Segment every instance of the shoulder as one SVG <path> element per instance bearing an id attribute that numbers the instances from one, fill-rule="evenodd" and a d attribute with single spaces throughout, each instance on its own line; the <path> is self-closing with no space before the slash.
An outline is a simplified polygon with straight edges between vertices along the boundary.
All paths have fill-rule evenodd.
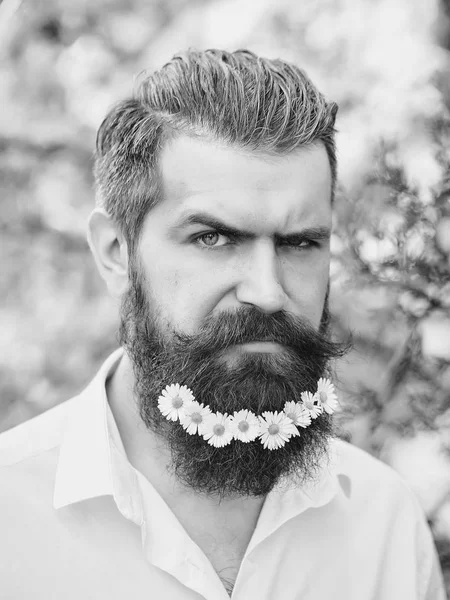
<path id="1" fill-rule="evenodd" d="M 33 527 L 32 517 L 41 519 L 52 510 L 55 480 L 61 447 L 67 427 L 71 420 L 78 398 L 77 396 L 5 432 L 0 435 L 0 497 L 0 530 L 17 536 L 21 539 L 26 539 L 27 534 Z M 2 546 L 0 543 L 0 563 Z"/>
<path id="2" fill-rule="evenodd" d="M 79 397 L 74 397 L 23 423 L 0 434 L 0 469 L 16 465 L 33 458 L 36 458 L 60 446 L 68 422 Z"/>
<path id="3" fill-rule="evenodd" d="M 378 546 L 382 555 L 381 561 L 390 565 L 398 563 L 400 556 L 405 566 L 403 572 L 415 575 L 418 598 L 443 598 L 442 583 L 438 560 L 431 533 L 423 510 L 417 498 L 408 485 L 394 469 L 364 451 L 341 440 L 336 440 L 335 446 L 338 474 L 344 474 L 348 477 L 350 489 L 348 508 L 355 528 L 362 539 L 371 540 L 371 548 Z"/>

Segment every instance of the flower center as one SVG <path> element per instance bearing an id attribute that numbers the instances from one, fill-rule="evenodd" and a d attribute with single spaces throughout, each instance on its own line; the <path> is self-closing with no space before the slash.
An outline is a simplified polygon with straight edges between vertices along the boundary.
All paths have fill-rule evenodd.
<path id="1" fill-rule="evenodd" d="M 195 412 L 191 414 L 191 421 L 196 424 L 200 424 L 201 423 L 203 419 L 201 414 L 199 412 Z"/>
<path id="2" fill-rule="evenodd" d="M 241 421 L 238 426 L 238 428 L 241 432 L 245 432 L 248 431 L 249 427 L 249 426 L 248 422 L 244 421 Z"/>
<path id="3" fill-rule="evenodd" d="M 183 404 L 183 400 L 178 396 L 175 396 L 172 401 L 172 404 L 173 408 L 177 409 L 181 408 Z"/>
<path id="4" fill-rule="evenodd" d="M 268 433 L 271 435 L 275 435 L 279 433 L 280 429 L 279 425 L 275 424 L 271 424 L 268 428 Z"/>
<path id="5" fill-rule="evenodd" d="M 216 424 L 213 428 L 213 431 L 216 436 L 222 436 L 225 432 L 225 428 L 224 426 L 220 424 Z"/>
<path id="6" fill-rule="evenodd" d="M 289 418 L 295 423 L 296 419 L 297 418 L 295 413 L 291 412 L 290 413 L 286 413 L 286 416 Z"/>
<path id="7" fill-rule="evenodd" d="M 321 401 L 324 402 L 327 400 L 327 396 L 326 392 L 322 392 L 324 391 L 320 392 L 320 396 L 319 396 Z"/>

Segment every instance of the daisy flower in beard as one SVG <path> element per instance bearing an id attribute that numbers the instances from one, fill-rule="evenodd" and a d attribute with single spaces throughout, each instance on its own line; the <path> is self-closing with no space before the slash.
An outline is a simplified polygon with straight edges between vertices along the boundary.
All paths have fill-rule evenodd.
<path id="1" fill-rule="evenodd" d="M 204 439 L 208 441 L 209 444 L 215 447 L 223 447 L 229 444 L 233 438 L 232 423 L 232 418 L 225 413 L 216 412 L 207 416 L 202 427 L 202 434 Z"/>
<path id="2" fill-rule="evenodd" d="M 278 449 L 284 446 L 291 436 L 298 435 L 298 431 L 290 418 L 287 417 L 284 412 L 275 412 L 265 411 L 260 418 L 259 416 L 260 426 L 260 436 L 259 436 L 264 447 L 270 450 Z"/>
<path id="3" fill-rule="evenodd" d="M 201 404 L 194 400 L 185 409 L 183 415 L 180 415 L 180 423 L 187 432 L 188 434 L 193 435 L 197 433 L 202 434 L 204 429 L 205 419 L 212 413 L 208 406 Z"/>
<path id="4" fill-rule="evenodd" d="M 318 382 L 317 391 L 317 396 L 318 396 L 324 411 L 331 415 L 337 409 L 338 405 L 337 395 L 333 383 L 328 379 L 324 378 L 320 378 Z"/>
<path id="5" fill-rule="evenodd" d="M 309 412 L 312 419 L 315 419 L 323 413 L 323 409 L 321 405 L 320 400 L 317 395 L 318 394 L 313 394 L 309 392 L 302 392 L 301 396 L 303 404 Z"/>
<path id="6" fill-rule="evenodd" d="M 304 405 L 303 403 L 299 402 L 290 401 L 285 404 L 283 411 L 286 416 L 290 418 L 295 426 L 304 428 L 308 427 L 311 423 L 311 417 L 308 409 Z M 299 433 L 295 434 L 299 436 Z"/>
<path id="7" fill-rule="evenodd" d="M 234 413 L 232 417 L 231 426 L 234 438 L 243 442 L 247 443 L 256 439 L 259 434 L 259 420 L 250 410 L 241 410 Z"/>
<path id="8" fill-rule="evenodd" d="M 194 399 L 194 397 L 191 390 L 184 385 L 181 387 L 178 383 L 172 384 L 165 387 L 158 399 L 158 407 L 163 416 L 172 421 L 177 421 L 182 415 L 183 417 L 186 408 Z"/>

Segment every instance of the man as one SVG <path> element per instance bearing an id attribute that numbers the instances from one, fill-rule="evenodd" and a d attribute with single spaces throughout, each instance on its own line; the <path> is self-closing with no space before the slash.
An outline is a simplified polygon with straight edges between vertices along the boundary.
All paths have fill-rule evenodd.
<path id="1" fill-rule="evenodd" d="M 113 108 L 99 129 L 95 170 L 98 202 L 89 222 L 89 244 L 109 292 L 121 302 L 121 346 L 82 394 L 1 437 L 2 477 L 0 586 L 2 598 L 114 599 L 133 598 L 279 599 L 432 600 L 444 598 L 441 577 L 430 533 L 417 503 L 400 479 L 387 467 L 357 449 L 333 438 L 334 387 L 328 379 L 330 360 L 345 350 L 328 335 L 329 240 L 336 171 L 334 132 L 336 104 L 328 104 L 302 71 L 283 61 L 261 59 L 250 52 L 191 51 L 178 56 L 142 82 L 134 97 Z"/>

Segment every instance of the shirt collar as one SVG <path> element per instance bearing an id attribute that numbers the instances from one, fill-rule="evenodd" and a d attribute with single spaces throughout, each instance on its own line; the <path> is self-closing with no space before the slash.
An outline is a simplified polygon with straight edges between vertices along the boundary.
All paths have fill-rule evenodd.
<path id="1" fill-rule="evenodd" d="M 107 495 L 112 495 L 120 511 L 128 518 L 139 524 L 142 520 L 142 509 L 136 474 L 127 460 L 116 424 L 107 400 L 105 383 L 108 377 L 113 371 L 123 354 L 123 350 L 119 349 L 106 360 L 93 380 L 77 398 L 70 413 L 59 456 L 54 489 L 54 507 L 58 509 L 80 501 Z"/>
<path id="2" fill-rule="evenodd" d="M 338 496 L 349 499 L 351 492 L 351 481 L 340 458 L 336 442 L 332 440 L 329 451 L 329 460 L 323 465 L 314 481 L 299 486 L 289 482 L 277 486 L 267 497 L 263 505 L 256 530 L 246 550 L 246 556 L 261 542 L 268 537 L 285 523 L 310 509 L 318 508 L 326 505 Z"/>
<path id="3" fill-rule="evenodd" d="M 101 496 L 112 495 L 119 509 L 124 515 L 137 523 L 141 523 L 143 518 L 137 474 L 126 458 L 119 432 L 107 400 L 105 383 L 108 377 L 113 371 L 123 354 L 123 349 L 118 349 L 106 360 L 93 380 L 77 399 L 69 419 L 61 447 L 56 474 L 54 492 L 54 507 L 59 508 L 81 501 Z M 340 458 L 336 444 L 332 441 L 329 463 L 322 468 L 316 481 L 305 486 L 285 489 L 281 487 L 275 489 L 267 498 L 261 515 L 274 530 L 284 522 L 307 509 L 322 506 L 331 501 L 338 492 L 343 492 L 344 496 L 349 497 L 351 492 L 350 478 Z"/>

